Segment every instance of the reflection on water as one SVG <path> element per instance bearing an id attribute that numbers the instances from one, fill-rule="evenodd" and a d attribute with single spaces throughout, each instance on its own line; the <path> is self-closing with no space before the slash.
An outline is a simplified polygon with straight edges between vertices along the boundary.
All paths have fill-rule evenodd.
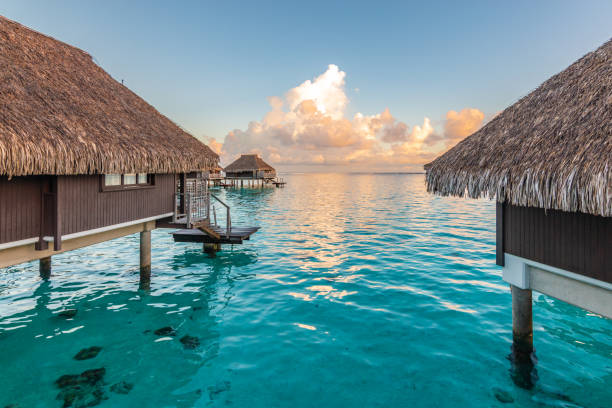
<path id="1" fill-rule="evenodd" d="M 242 246 L 226 247 L 212 259 L 203 254 L 200 244 L 175 244 L 166 230 L 153 231 L 151 291 L 138 291 L 138 236 L 132 236 L 54 257 L 54 275 L 49 282 L 40 281 L 35 263 L 1 270 L 0 279 L 0 406 L 13 403 L 23 407 L 62 406 L 54 380 L 64 374 L 79 374 L 90 368 L 106 368 L 102 391 L 108 399 L 99 401 L 101 406 L 201 407 L 206 406 L 262 407 L 429 406 L 498 406 L 511 401 L 517 406 L 609 406 L 612 374 L 611 321 L 534 293 L 534 339 L 538 353 L 537 382 L 523 388 L 514 383 L 523 368 L 506 360 L 511 344 L 511 299 L 498 267 L 494 266 L 494 205 L 490 201 L 434 197 L 426 193 L 422 175 L 330 174 L 302 175 L 288 175 L 285 189 L 253 188 L 218 190 L 221 199 L 231 204 L 233 224 L 259 225 L 263 228 Z M 78 362 L 73 358 L 82 348 L 103 347 L 98 357 Z M 127 394 L 111 391 L 111 386 L 125 382 L 134 386 Z M 169 326 L 177 335 L 155 336 L 154 331 Z M 73 317 L 60 317 L 60 311 L 77 310 Z M 217 211 L 221 223 L 224 211 Z"/>

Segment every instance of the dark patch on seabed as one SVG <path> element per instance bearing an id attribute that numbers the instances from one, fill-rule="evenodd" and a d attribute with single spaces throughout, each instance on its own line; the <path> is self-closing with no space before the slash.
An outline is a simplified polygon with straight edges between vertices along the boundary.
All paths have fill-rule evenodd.
<path id="1" fill-rule="evenodd" d="M 200 342 L 198 338 L 193 336 L 187 335 L 186 335 L 180 339 L 180 341 L 186 349 L 193 349 L 197 348 L 200 344 Z"/>
<path id="2" fill-rule="evenodd" d="M 228 381 L 220 381 L 215 384 L 215 386 L 209 386 L 208 389 L 209 396 L 210 400 L 214 400 L 217 396 L 223 392 L 229 391 L 231 387 L 231 383 Z"/>
<path id="3" fill-rule="evenodd" d="M 65 309 L 57 314 L 57 316 L 62 318 L 69 319 L 73 318 L 75 317 L 77 313 L 77 309 Z"/>
<path id="4" fill-rule="evenodd" d="M 173 328 L 169 326 L 165 326 L 167 327 L 163 327 L 154 331 L 154 334 L 158 336 L 172 336 L 172 337 L 176 336 L 176 330 Z"/>
<path id="5" fill-rule="evenodd" d="M 97 346 L 91 346 L 93 347 L 86 348 L 79 351 L 74 357 L 75 360 L 85 360 L 95 358 L 99 353 L 102 349 L 101 347 Z"/>
<path id="6" fill-rule="evenodd" d="M 103 367 L 101 368 L 87 370 L 79 374 L 69 374 L 63 375 L 55 381 L 56 386 L 61 389 L 56 398 L 63 401 L 63 407 L 91 407 L 99 404 L 104 400 L 109 399 L 104 389 L 104 377 L 107 370 Z"/>
<path id="7" fill-rule="evenodd" d="M 115 384 L 111 386 L 110 390 L 115 393 L 122 394 L 128 394 L 131 390 L 133 388 L 133 384 L 123 381 L 120 382 Z"/>
<path id="8" fill-rule="evenodd" d="M 507 391 L 497 388 L 493 388 L 495 398 L 499 401 L 503 403 L 510 403 L 514 402 L 514 399 L 511 394 Z"/>

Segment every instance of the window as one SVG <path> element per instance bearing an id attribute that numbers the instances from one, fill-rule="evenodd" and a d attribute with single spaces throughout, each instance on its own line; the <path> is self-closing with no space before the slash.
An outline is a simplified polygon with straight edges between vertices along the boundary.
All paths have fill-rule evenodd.
<path id="1" fill-rule="evenodd" d="M 117 186 L 121 185 L 121 174 L 108 174 L 104 176 L 104 182 L 105 186 Z"/>
<path id="2" fill-rule="evenodd" d="M 136 174 L 124 174 L 123 177 L 123 184 L 126 185 L 132 185 L 136 184 Z"/>
<path id="3" fill-rule="evenodd" d="M 107 174 L 102 176 L 101 183 L 101 191 L 111 191 L 135 189 L 144 188 L 148 188 L 154 186 L 154 175 L 145 173 L 131 173 L 127 174 Z"/>

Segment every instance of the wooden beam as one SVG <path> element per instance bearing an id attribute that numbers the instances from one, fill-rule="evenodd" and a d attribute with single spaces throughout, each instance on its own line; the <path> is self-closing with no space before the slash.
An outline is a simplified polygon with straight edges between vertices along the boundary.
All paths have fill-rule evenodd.
<path id="1" fill-rule="evenodd" d="M 64 240 L 61 251 L 55 251 L 51 248 L 37 251 L 35 248 L 35 243 L 27 244 L 22 246 L 5 249 L 0 251 L 0 268 L 2 268 L 48 257 L 60 253 L 107 241 L 146 230 L 155 228 L 155 221 L 149 221 L 144 223 L 136 224 L 94 234 L 72 239 Z"/>

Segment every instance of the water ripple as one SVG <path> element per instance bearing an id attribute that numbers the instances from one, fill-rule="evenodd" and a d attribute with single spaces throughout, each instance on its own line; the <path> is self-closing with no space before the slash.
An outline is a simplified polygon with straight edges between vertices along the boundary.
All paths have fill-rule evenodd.
<path id="1" fill-rule="evenodd" d="M 106 367 L 106 400 L 100 406 L 200 407 L 205 406 L 268 407 L 502 406 L 495 396 L 496 389 L 509 393 L 517 406 L 569 406 L 607 407 L 612 397 L 612 325 L 609 320 L 542 295 L 534 294 L 535 337 L 539 379 L 536 389 L 527 392 L 516 387 L 510 378 L 508 356 L 511 339 L 511 298 L 495 264 L 494 205 L 490 201 L 435 197 L 426 193 L 422 175 L 322 174 L 286 176 L 288 187 L 217 191 L 232 207 L 233 223 L 261 225 L 262 229 L 242 246 L 227 247 L 213 259 L 203 255 L 199 245 L 173 243 L 168 231 L 153 231 L 152 291 L 138 291 L 138 235 L 131 236 L 54 257 L 52 278 L 48 283 L 38 280 L 35 262 L 0 270 L 0 406 L 15 404 L 24 407 L 61 406 L 53 380 L 64 374 L 78 374 L 89 368 Z M 82 349 L 93 346 L 103 347 L 96 359 L 77 361 L 72 357 Z M 109 386 L 122 381 L 135 384 L 128 395 L 110 393 Z M 198 345 L 189 349 L 180 342 L 186 336 L 197 337 Z M 153 334 L 158 328 L 174 328 L 176 336 Z M 77 310 L 73 317 L 61 317 L 66 310 Z"/>

